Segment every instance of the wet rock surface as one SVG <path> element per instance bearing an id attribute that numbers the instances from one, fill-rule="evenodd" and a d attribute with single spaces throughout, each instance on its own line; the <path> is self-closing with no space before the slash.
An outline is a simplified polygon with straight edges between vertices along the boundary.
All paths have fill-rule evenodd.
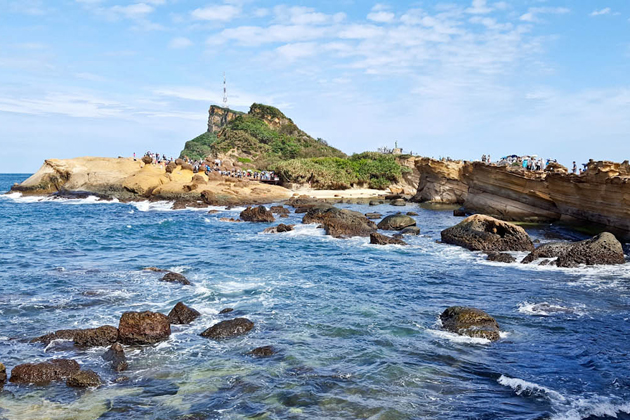
<path id="1" fill-rule="evenodd" d="M 302 223 L 317 223 L 322 225 L 328 235 L 338 238 L 344 238 L 356 236 L 360 236 L 365 237 L 376 231 L 376 225 L 359 212 L 348 210 L 343 210 L 333 207 L 325 207 L 319 206 L 309 210 L 303 218 Z"/>
<path id="2" fill-rule="evenodd" d="M 245 334 L 254 328 L 254 323 L 245 318 L 236 318 L 231 320 L 222 321 L 214 325 L 201 333 L 201 336 L 217 340 L 227 339 Z"/>
<path id="3" fill-rule="evenodd" d="M 273 346 L 269 345 L 268 346 L 264 346 L 256 348 L 249 352 L 251 356 L 264 358 L 265 357 L 270 357 L 276 354 L 277 352 Z"/>
<path id="4" fill-rule="evenodd" d="M 293 225 L 279 224 L 278 226 L 267 228 L 262 232 L 265 233 L 281 233 L 288 232 L 293 230 L 295 225 Z"/>
<path id="5" fill-rule="evenodd" d="M 169 318 L 163 314 L 147 311 L 143 312 L 125 312 L 121 317 L 118 330 L 120 342 L 124 344 L 131 345 L 153 344 L 168 339 L 171 333 Z"/>
<path id="6" fill-rule="evenodd" d="M 65 380 L 80 370 L 80 366 L 76 361 L 68 359 L 56 359 L 52 361 L 32 364 L 28 363 L 19 365 L 14 367 L 11 372 L 10 383 L 31 384 L 45 385 L 53 381 Z"/>
<path id="7" fill-rule="evenodd" d="M 506 253 L 496 252 L 490 252 L 487 256 L 487 260 L 489 261 L 505 263 L 512 263 L 516 261 L 516 258 L 511 255 Z"/>
<path id="8" fill-rule="evenodd" d="M 201 315 L 198 311 L 186 305 L 182 302 L 178 302 L 172 310 L 168 313 L 168 318 L 171 324 L 189 324 Z"/>
<path id="9" fill-rule="evenodd" d="M 378 213 L 366 213 L 365 215 L 368 219 L 373 220 L 377 220 L 382 218 L 382 214 Z"/>
<path id="10" fill-rule="evenodd" d="M 72 376 L 67 379 L 66 384 L 70 387 L 80 388 L 97 387 L 101 385 L 101 380 L 97 373 L 91 370 L 82 370 L 72 375 Z"/>
<path id="11" fill-rule="evenodd" d="M 32 339 L 30 343 L 41 343 L 45 345 L 49 344 L 55 340 L 73 340 L 75 335 L 79 329 L 66 329 L 64 330 L 60 330 Z"/>
<path id="12" fill-rule="evenodd" d="M 465 219 L 457 225 L 442 231 L 441 234 L 442 242 L 455 245 L 461 246 L 470 250 L 487 251 L 532 251 L 534 246 L 529 236 L 522 227 L 487 216 L 481 215 L 474 215 Z"/>
<path id="13" fill-rule="evenodd" d="M 401 239 L 387 236 L 379 233 L 372 233 L 370 236 L 370 244 L 383 245 L 409 245 Z"/>
<path id="14" fill-rule="evenodd" d="M 240 213 L 240 219 L 244 221 L 254 222 L 270 223 L 276 221 L 271 211 L 267 210 L 264 206 L 259 206 L 257 207 L 248 207 Z"/>
<path id="15" fill-rule="evenodd" d="M 173 283 L 179 283 L 183 285 L 191 285 L 191 282 L 183 275 L 179 273 L 171 272 L 166 273 L 161 279 L 161 281 Z"/>
<path id="16" fill-rule="evenodd" d="M 2 384 L 6 383 L 7 379 L 7 377 L 6 368 L 4 364 L 0 363 L 0 386 L 2 386 Z"/>
<path id="17" fill-rule="evenodd" d="M 394 214 L 386 217 L 378 223 L 378 229 L 387 230 L 401 230 L 407 227 L 414 226 L 416 225 L 416 220 L 406 215 L 400 214 Z"/>
<path id="18" fill-rule="evenodd" d="M 83 348 L 103 346 L 107 346 L 110 345 L 118 340 L 118 328 L 107 325 L 96 328 L 79 330 L 74 334 L 73 341 L 75 346 Z"/>
<path id="19" fill-rule="evenodd" d="M 234 311 L 234 309 L 229 307 L 227 308 L 225 308 L 220 311 L 219 314 L 226 314 Z"/>
<path id="20" fill-rule="evenodd" d="M 111 362 L 112 369 L 117 372 L 127 370 L 128 364 L 124 350 L 120 343 L 115 343 L 103 354 L 102 358 L 107 361 Z"/>
<path id="21" fill-rule="evenodd" d="M 495 319 L 483 311 L 475 308 L 469 307 L 454 306 L 448 308 L 440 315 L 440 319 L 443 329 L 450 332 L 476 338 L 482 338 L 495 341 L 500 339 L 499 331 L 499 326 Z"/>

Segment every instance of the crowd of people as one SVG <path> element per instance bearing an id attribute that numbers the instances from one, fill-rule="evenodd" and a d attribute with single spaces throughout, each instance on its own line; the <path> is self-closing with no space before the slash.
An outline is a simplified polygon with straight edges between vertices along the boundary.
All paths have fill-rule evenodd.
<path id="1" fill-rule="evenodd" d="M 545 171 L 551 163 L 557 164 L 557 159 L 544 159 L 534 155 L 529 156 L 527 155 L 523 156 L 513 155 L 501 157 L 501 159 L 495 164 L 499 166 L 517 166 L 529 171 Z M 587 169 L 587 164 L 582 164 L 583 168 L 578 170 L 575 160 L 573 164 L 571 171 L 574 174 L 583 174 Z M 488 164 L 492 163 L 490 155 L 483 154 L 481 158 L 481 162 Z"/>

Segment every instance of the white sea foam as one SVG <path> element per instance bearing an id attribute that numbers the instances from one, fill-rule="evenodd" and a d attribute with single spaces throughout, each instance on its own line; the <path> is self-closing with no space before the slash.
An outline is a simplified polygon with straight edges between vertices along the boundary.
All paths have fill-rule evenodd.
<path id="1" fill-rule="evenodd" d="M 585 314 L 583 307 L 568 307 L 546 302 L 534 303 L 526 301 L 518 304 L 518 312 L 529 315 L 546 316 L 550 316 L 564 314 L 573 314 L 581 316 Z"/>
<path id="2" fill-rule="evenodd" d="M 512 378 L 501 375 L 497 382 L 500 384 L 512 388 L 517 395 L 524 395 L 528 396 L 532 395 L 537 396 L 545 396 L 549 399 L 558 402 L 563 402 L 567 399 L 558 392 L 532 382 L 530 382 L 517 378 Z"/>
<path id="3" fill-rule="evenodd" d="M 450 341 L 455 343 L 474 344 L 482 344 L 484 345 L 492 343 L 489 339 L 474 337 L 465 336 L 441 330 L 427 329 L 426 331 L 430 334 L 440 338 L 446 339 Z"/>
<path id="4" fill-rule="evenodd" d="M 137 210 L 142 212 L 159 211 L 173 211 L 172 209 L 173 201 L 157 201 L 153 202 L 145 201 L 139 201 L 137 202 L 133 202 L 131 203 Z"/>
<path id="5" fill-rule="evenodd" d="M 94 204 L 115 204 L 120 202 L 116 199 L 108 200 L 103 200 L 96 196 L 90 195 L 84 198 L 71 198 L 51 196 L 40 196 L 26 195 L 26 196 L 19 192 L 14 192 L 12 193 L 4 194 L 0 195 L 0 198 L 7 199 L 17 203 L 55 202 L 62 204 L 71 205 Z"/>

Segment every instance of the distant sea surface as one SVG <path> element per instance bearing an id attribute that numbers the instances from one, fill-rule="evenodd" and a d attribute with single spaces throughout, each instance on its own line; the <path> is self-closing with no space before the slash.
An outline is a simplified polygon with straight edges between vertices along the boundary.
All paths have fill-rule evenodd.
<path id="1" fill-rule="evenodd" d="M 301 225 L 301 214 L 277 222 L 298 224 L 292 233 L 262 234 L 265 224 L 220 222 L 221 217 L 238 217 L 241 207 L 209 215 L 207 209 L 171 211 L 169 203 L 107 203 L 94 199 L 56 200 L 10 194 L 0 196 L 0 360 L 9 370 L 18 364 L 63 357 L 76 359 L 84 368 L 96 370 L 105 384 L 96 390 L 75 390 L 60 382 L 46 387 L 5 385 L 0 394 L 0 419 L 11 419 L 501 419 L 630 419 L 630 265 L 598 268 L 563 269 L 515 264 L 488 263 L 482 254 L 439 243 L 440 231 L 461 221 L 451 211 L 413 205 L 407 207 L 340 205 L 363 212 L 415 211 L 421 236 L 406 238 L 410 247 L 369 245 L 366 238 L 339 240 L 326 236 L 315 225 Z M 126 347 L 130 370 L 117 375 L 101 357 L 105 349 L 77 350 L 67 343 L 31 344 L 27 340 L 55 330 L 115 325 L 124 311 L 155 311 L 166 313 L 180 300 L 203 314 L 189 326 L 173 326 L 171 339 L 155 346 Z M 477 306 L 495 317 L 504 332 L 501 340 L 494 343 L 443 333 L 438 323 L 438 314 L 451 305 Z M 248 317 L 256 326 L 247 336 L 217 342 L 198 336 L 208 326 L 232 317 Z M 531 236 L 543 241 L 584 238 L 557 226 L 528 229 Z M 183 273 L 194 285 L 188 287 L 159 281 L 161 274 L 141 270 L 149 265 Z M 267 359 L 252 358 L 246 352 L 263 345 L 273 345 L 279 353 Z M 28 175 L 0 175 L 0 192 L 5 192 Z M 217 314 L 225 306 L 236 309 L 228 316 Z M 115 380 L 124 375 L 130 379 L 119 383 Z"/>

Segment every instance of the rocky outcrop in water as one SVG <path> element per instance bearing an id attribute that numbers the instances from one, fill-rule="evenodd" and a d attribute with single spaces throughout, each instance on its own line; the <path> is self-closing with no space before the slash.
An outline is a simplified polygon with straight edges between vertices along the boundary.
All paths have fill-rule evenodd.
<path id="1" fill-rule="evenodd" d="M 244 221 L 254 222 L 270 223 L 276 221 L 271 211 L 267 210 L 264 206 L 259 206 L 257 207 L 248 207 L 240 213 L 240 219 Z"/>
<path id="2" fill-rule="evenodd" d="M 106 361 L 110 361 L 113 371 L 119 372 L 127 370 L 128 364 L 124 350 L 120 343 L 115 343 L 103 354 L 102 358 Z"/>
<path id="3" fill-rule="evenodd" d="M 57 340 L 73 340 L 75 335 L 79 330 L 75 329 L 68 329 L 64 330 L 60 330 L 35 338 L 30 341 L 32 343 L 41 343 L 45 345 L 49 345 L 52 341 Z"/>
<path id="4" fill-rule="evenodd" d="M 450 332 L 461 335 L 477 338 L 482 338 L 495 341 L 500 339 L 499 331 L 499 326 L 495 319 L 483 311 L 475 308 L 468 307 L 454 306 L 446 309 L 440 316 L 440 320 L 444 329 Z"/>
<path id="5" fill-rule="evenodd" d="M 457 225 L 442 231 L 441 236 L 442 242 L 455 245 L 461 246 L 470 250 L 485 251 L 532 251 L 534 246 L 529 236 L 524 229 L 513 224 L 496 219 L 492 217 L 481 215 L 474 215 L 465 219 Z"/>
<path id="6" fill-rule="evenodd" d="M 560 242 L 544 244 L 540 246 L 523 259 L 522 263 L 530 263 L 540 258 L 557 258 L 553 263 L 559 267 L 576 267 L 580 265 L 604 265 L 625 264 L 625 259 L 621 243 L 611 233 L 605 232 L 590 239 L 574 243 Z"/>
<path id="7" fill-rule="evenodd" d="M 308 210 L 302 221 L 304 224 L 314 223 L 321 224 L 325 230 L 327 235 L 330 235 L 336 238 L 346 238 L 356 236 L 360 236 L 365 237 L 376 231 L 376 225 L 359 212 L 348 210 L 342 210 L 335 207 L 327 206 L 317 206 Z"/>
<path id="8" fill-rule="evenodd" d="M 236 319 L 222 321 L 214 325 L 201 333 L 201 336 L 212 339 L 219 340 L 231 338 L 245 334 L 254 328 L 254 323 L 245 318 L 234 318 Z"/>
<path id="9" fill-rule="evenodd" d="M 407 243 L 400 239 L 386 236 L 379 233 L 371 233 L 370 236 L 370 244 L 381 245 L 408 245 Z"/>
<path id="10" fill-rule="evenodd" d="M 269 345 L 270 346 L 264 346 L 256 348 L 249 352 L 249 354 L 253 356 L 262 358 L 266 357 L 270 357 L 276 354 L 276 351 L 274 347 Z"/>
<path id="11" fill-rule="evenodd" d="M 106 346 L 113 344 L 118 340 L 118 329 L 113 326 L 106 325 L 97 328 L 77 330 L 73 338 L 74 345 L 83 348 Z"/>
<path id="12" fill-rule="evenodd" d="M 265 233 L 281 233 L 288 232 L 293 230 L 295 225 L 293 225 L 279 224 L 278 226 L 267 228 L 262 232 Z"/>
<path id="13" fill-rule="evenodd" d="M 516 258 L 511 255 L 507 253 L 495 252 L 490 252 L 487 256 L 487 261 L 506 263 L 512 263 L 516 261 Z"/>
<path id="14" fill-rule="evenodd" d="M 387 230 L 401 230 L 407 227 L 416 226 L 416 221 L 411 217 L 406 215 L 400 214 L 391 215 L 386 217 L 377 224 L 378 229 Z"/>
<path id="15" fill-rule="evenodd" d="M 161 279 L 161 281 L 175 283 L 179 283 L 183 285 L 191 285 L 191 282 L 183 275 L 179 273 L 171 272 L 166 273 Z"/>
<path id="16" fill-rule="evenodd" d="M 4 364 L 0 363 L 0 387 L 2 387 L 5 382 L 6 384 L 7 378 L 6 368 Z"/>
<path id="17" fill-rule="evenodd" d="M 80 366 L 76 361 L 67 359 L 56 359 L 51 361 L 33 364 L 29 363 L 19 365 L 14 367 L 11 372 L 10 382 L 21 384 L 31 384 L 44 385 L 54 381 L 58 381 L 65 380 L 80 371 Z"/>
<path id="18" fill-rule="evenodd" d="M 168 339 L 171 333 L 169 318 L 165 315 L 148 311 L 143 312 L 125 312 L 121 317 L 118 329 L 119 331 L 119 339 L 123 344 L 132 345 L 153 344 Z"/>
<path id="19" fill-rule="evenodd" d="M 97 373 L 91 370 L 81 370 L 68 378 L 66 382 L 67 386 L 71 387 L 80 388 L 97 387 L 101 385 L 101 380 Z"/>
<path id="20" fill-rule="evenodd" d="M 278 206 L 271 206 L 269 210 L 272 214 L 276 214 L 280 217 L 285 218 L 289 216 L 290 214 L 290 210 L 286 208 L 281 205 L 276 205 Z"/>
<path id="21" fill-rule="evenodd" d="M 168 318 L 171 324 L 189 324 L 201 315 L 198 311 L 194 309 L 189 307 L 182 302 L 178 302 L 172 310 L 168 313 Z"/>

